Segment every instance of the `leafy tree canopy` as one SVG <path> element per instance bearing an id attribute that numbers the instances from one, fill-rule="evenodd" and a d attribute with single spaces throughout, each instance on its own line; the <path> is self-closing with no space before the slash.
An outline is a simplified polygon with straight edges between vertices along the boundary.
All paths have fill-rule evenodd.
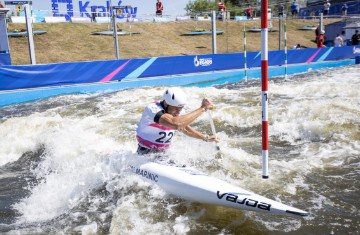
<path id="1" fill-rule="evenodd" d="M 185 8 L 187 14 L 193 14 L 197 12 L 207 11 L 214 10 L 218 10 L 218 0 L 189 0 Z M 261 1 L 262 0 L 224 0 L 227 10 L 231 12 L 235 15 L 243 14 L 245 9 L 247 8 L 249 3 L 256 11 L 256 8 L 260 9 Z M 272 8 L 273 12 L 277 12 L 278 7 L 277 6 L 281 4 L 285 7 L 285 9 L 289 7 L 291 4 L 292 0 L 268 0 L 269 2 L 269 7 Z"/>

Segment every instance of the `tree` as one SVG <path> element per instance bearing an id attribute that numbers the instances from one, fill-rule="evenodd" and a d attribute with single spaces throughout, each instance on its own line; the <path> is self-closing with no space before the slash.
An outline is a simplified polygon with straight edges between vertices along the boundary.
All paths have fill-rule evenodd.
<path id="1" fill-rule="evenodd" d="M 213 10 L 217 11 L 218 9 L 218 0 L 190 0 L 187 4 L 185 8 L 187 14 L 193 14 L 197 12 L 205 11 L 209 11 Z M 236 1 L 234 0 L 224 0 L 225 4 L 228 11 L 234 11 L 234 7 L 232 3 L 232 1 Z"/>
<path id="2" fill-rule="evenodd" d="M 187 14 L 193 14 L 197 12 L 204 11 L 215 10 L 218 9 L 214 7 L 216 7 L 213 0 L 196 0 L 192 1 L 190 0 L 187 4 L 185 8 Z"/>
<path id="3" fill-rule="evenodd" d="M 224 0 L 227 10 L 231 12 L 231 15 L 243 15 L 245 10 L 248 6 L 249 3 L 254 9 L 254 11 L 260 11 L 261 1 L 262 0 Z M 185 8 L 187 14 L 193 14 L 197 12 L 205 11 L 218 10 L 218 0 L 190 0 L 187 4 Z M 283 4 L 285 8 L 286 11 L 287 8 L 289 3 L 293 1 L 291 0 L 268 0 L 269 8 L 273 8 L 273 12 L 278 12 L 278 6 L 279 4 Z"/>

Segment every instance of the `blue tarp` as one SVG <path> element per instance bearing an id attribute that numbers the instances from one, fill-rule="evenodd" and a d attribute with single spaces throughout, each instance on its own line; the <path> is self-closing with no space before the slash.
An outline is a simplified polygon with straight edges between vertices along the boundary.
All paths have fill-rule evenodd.
<path id="1" fill-rule="evenodd" d="M 113 60 L 105 61 L 79 62 L 52 64 L 37 65 L 7 66 L 0 66 L 0 90 L 8 90 L 78 84 L 127 80 L 135 80 L 140 78 L 179 75 L 205 72 L 229 70 L 244 69 L 244 53 L 233 53 L 231 54 L 216 54 L 185 56 L 161 57 L 130 59 Z M 347 59 L 353 59 L 356 55 L 360 55 L 360 46 L 355 47 L 349 45 L 348 47 L 316 48 L 295 50 L 288 50 L 288 64 L 306 63 Z M 283 51 L 269 51 L 269 66 L 283 65 L 285 56 Z M 261 52 L 247 52 L 247 68 L 261 67 Z"/>

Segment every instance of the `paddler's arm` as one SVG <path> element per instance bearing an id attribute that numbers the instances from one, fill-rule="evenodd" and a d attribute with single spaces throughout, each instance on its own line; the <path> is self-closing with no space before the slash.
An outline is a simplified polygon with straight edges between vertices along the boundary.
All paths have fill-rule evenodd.
<path id="1" fill-rule="evenodd" d="M 202 102 L 202 106 L 187 114 L 179 116 L 173 116 L 170 114 L 166 113 L 162 115 L 161 116 L 159 120 L 159 124 L 176 130 L 181 130 L 183 129 L 191 123 L 202 114 L 208 110 L 213 108 L 213 104 L 212 103 L 209 99 L 205 98 L 204 98 Z"/>
<path id="2" fill-rule="evenodd" d="M 181 130 L 183 133 L 190 137 L 196 138 L 207 142 L 219 142 L 219 139 L 212 136 L 205 135 L 199 132 L 190 126 L 186 126 L 185 128 Z"/>

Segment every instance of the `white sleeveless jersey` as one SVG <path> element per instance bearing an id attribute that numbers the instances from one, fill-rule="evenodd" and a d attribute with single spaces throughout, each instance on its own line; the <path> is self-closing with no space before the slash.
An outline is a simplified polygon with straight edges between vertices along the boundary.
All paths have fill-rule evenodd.
<path id="1" fill-rule="evenodd" d="M 342 45 L 342 38 L 339 36 L 335 38 L 334 43 L 334 47 L 341 47 Z"/>
<path id="2" fill-rule="evenodd" d="M 142 117 L 138 125 L 137 132 L 137 139 L 140 146 L 148 148 L 153 149 L 159 150 L 168 148 L 174 135 L 175 130 L 161 125 L 155 122 L 154 119 L 157 113 L 161 111 L 165 112 L 164 109 L 159 101 L 157 101 L 148 105 L 143 112 Z"/>

